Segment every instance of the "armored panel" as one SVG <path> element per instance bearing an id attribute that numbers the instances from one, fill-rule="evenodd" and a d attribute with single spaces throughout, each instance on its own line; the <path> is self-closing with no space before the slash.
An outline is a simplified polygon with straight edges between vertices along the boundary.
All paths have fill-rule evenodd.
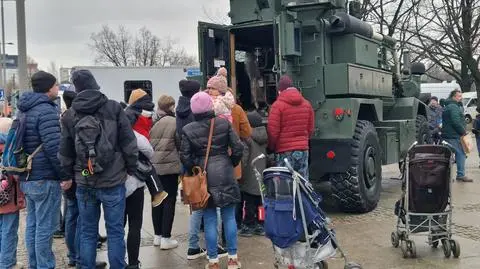
<path id="1" fill-rule="evenodd" d="M 382 164 L 385 165 L 397 163 L 406 151 L 411 145 L 415 140 L 415 121 L 411 120 L 396 120 L 394 121 L 387 121 L 375 122 L 375 124 L 383 152 Z"/>
<path id="2" fill-rule="evenodd" d="M 362 67 L 357 65 L 347 64 L 334 64 L 325 66 L 325 89 L 326 95 L 349 95 L 364 96 L 387 97 L 392 97 L 392 77 L 391 73 L 369 68 Z"/>
<path id="3" fill-rule="evenodd" d="M 272 21 L 274 14 L 274 9 L 273 0 L 230 0 L 230 9 L 229 16 L 233 25 L 239 24 L 256 21 Z"/>
<path id="4" fill-rule="evenodd" d="M 349 35 L 332 36 L 332 63 L 351 63 L 368 66 L 374 68 L 378 68 L 378 52 L 379 44 L 371 40 L 356 34 L 347 34 Z"/>

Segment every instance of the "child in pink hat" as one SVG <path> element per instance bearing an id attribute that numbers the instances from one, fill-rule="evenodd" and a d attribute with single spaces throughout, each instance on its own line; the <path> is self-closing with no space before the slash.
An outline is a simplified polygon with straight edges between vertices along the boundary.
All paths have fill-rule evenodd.
<path id="1" fill-rule="evenodd" d="M 233 95 L 228 89 L 227 81 L 225 77 L 220 75 L 218 75 L 211 78 L 210 79 L 207 84 L 207 89 L 208 93 L 212 99 L 215 113 L 217 117 L 227 119 L 231 123 L 233 122 L 233 118 L 231 112 L 231 110 L 235 104 L 235 100 Z"/>

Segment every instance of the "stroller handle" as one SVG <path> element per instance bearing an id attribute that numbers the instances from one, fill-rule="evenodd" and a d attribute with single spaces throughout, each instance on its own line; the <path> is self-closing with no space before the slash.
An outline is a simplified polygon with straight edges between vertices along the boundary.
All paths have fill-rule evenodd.
<path id="1" fill-rule="evenodd" d="M 252 166 L 255 167 L 255 163 L 260 160 L 266 158 L 266 155 L 262 153 L 262 154 L 259 155 L 252 160 L 251 163 Z"/>
<path id="2" fill-rule="evenodd" d="M 293 168 L 287 158 L 284 158 L 284 162 L 286 167 L 287 167 L 289 171 L 293 173 L 295 172 Z"/>

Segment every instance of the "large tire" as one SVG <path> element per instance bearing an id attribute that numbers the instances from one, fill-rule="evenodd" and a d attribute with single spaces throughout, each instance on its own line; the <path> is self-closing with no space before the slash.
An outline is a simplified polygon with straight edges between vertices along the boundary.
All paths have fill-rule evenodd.
<path id="1" fill-rule="evenodd" d="M 330 179 L 333 197 L 341 210 L 345 212 L 354 213 L 365 213 L 375 209 L 380 198 L 382 173 L 381 158 L 382 154 L 378 137 L 375 127 L 371 122 L 363 120 L 359 120 L 356 125 L 351 150 L 351 167 L 346 173 L 338 174 L 331 174 Z"/>
<path id="2" fill-rule="evenodd" d="M 420 144 L 431 144 L 432 142 L 432 138 L 430 133 L 429 126 L 428 122 L 425 116 L 421 115 L 417 115 L 416 120 L 416 141 Z"/>

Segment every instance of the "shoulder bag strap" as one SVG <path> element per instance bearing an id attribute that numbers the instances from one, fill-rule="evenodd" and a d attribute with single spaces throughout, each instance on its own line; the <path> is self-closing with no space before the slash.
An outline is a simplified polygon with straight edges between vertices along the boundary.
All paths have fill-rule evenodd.
<path id="1" fill-rule="evenodd" d="M 213 134 L 214 128 L 215 119 L 211 119 L 210 125 L 210 129 L 209 133 L 208 142 L 207 148 L 205 161 L 204 164 L 204 172 L 206 172 L 208 162 L 211 146 Z"/>

